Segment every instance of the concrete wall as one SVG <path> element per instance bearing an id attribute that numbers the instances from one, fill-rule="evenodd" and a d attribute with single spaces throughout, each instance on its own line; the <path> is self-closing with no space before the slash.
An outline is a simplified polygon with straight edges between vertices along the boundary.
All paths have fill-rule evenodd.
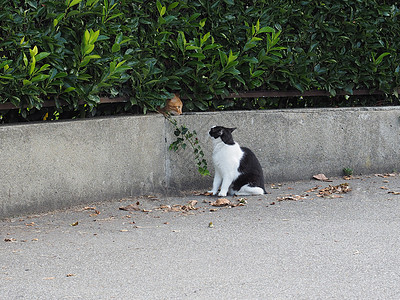
<path id="1" fill-rule="evenodd" d="M 186 190 L 208 190 L 212 183 L 212 177 L 201 177 L 197 172 L 191 149 L 175 152 L 168 151 L 169 144 L 175 140 L 172 125 L 160 115 L 147 115 L 48 123 L 0 126 L 0 218 L 23 214 L 54 210 L 74 205 L 144 194 L 173 194 Z M 328 176 L 340 176 L 344 167 L 350 167 L 360 174 L 400 171 L 400 108 L 324 109 L 314 109 L 207 113 L 189 114 L 177 117 L 178 122 L 197 132 L 212 173 L 213 171 L 211 157 L 212 147 L 207 134 L 211 126 L 218 125 L 237 128 L 233 136 L 239 144 L 253 149 L 263 166 L 267 182 L 308 179 L 314 174 L 324 173 Z"/>

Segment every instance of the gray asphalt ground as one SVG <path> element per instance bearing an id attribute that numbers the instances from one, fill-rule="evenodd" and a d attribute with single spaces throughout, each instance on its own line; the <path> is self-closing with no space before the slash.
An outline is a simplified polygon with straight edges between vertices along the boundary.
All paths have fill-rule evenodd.
<path id="1" fill-rule="evenodd" d="M 192 192 L 180 197 L 141 197 L 95 204 L 41 215 L 20 217 L 0 222 L 0 299 L 400 299 L 400 194 L 400 177 L 380 174 L 351 179 L 335 178 L 332 182 L 308 181 L 266 185 L 268 194 L 260 197 L 228 197 L 235 207 L 213 207 L 210 202 L 219 199 Z M 342 194 L 328 194 L 324 197 L 318 197 L 319 191 L 330 185 L 334 186 L 347 182 L 352 191 Z M 140 211 L 125 211 L 118 208 L 129 206 Z M 187 204 L 192 200 L 199 201 L 195 206 Z M 241 199 L 244 205 L 236 206 Z"/>

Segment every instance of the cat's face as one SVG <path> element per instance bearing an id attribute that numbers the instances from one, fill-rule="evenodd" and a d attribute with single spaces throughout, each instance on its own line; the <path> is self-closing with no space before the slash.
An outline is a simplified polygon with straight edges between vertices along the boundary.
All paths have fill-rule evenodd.
<path id="1" fill-rule="evenodd" d="M 175 94 L 174 97 L 168 100 L 167 101 L 166 106 L 166 110 L 170 113 L 174 115 L 178 115 L 182 114 L 182 110 L 183 104 L 181 100 L 178 96 L 179 95 Z"/>
<path id="2" fill-rule="evenodd" d="M 228 128 L 221 126 L 215 126 L 210 129 L 209 134 L 214 140 L 217 140 L 219 137 L 225 144 L 232 145 L 234 144 L 233 136 L 232 138 L 232 132 L 237 128 Z"/>

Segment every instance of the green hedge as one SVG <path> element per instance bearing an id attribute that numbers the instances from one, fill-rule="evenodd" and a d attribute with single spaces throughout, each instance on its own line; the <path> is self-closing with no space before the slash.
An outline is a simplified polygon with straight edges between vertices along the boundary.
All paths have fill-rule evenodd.
<path id="1" fill-rule="evenodd" d="M 123 109 L 139 108 L 144 112 L 163 104 L 173 91 L 190 98 L 185 103 L 185 110 L 225 109 L 236 105 L 241 101 L 222 97 L 230 92 L 248 90 L 327 90 L 333 97 L 338 90 L 350 93 L 355 89 L 364 88 L 392 93 L 399 85 L 400 55 L 400 37 L 399 6 L 396 1 L 336 1 L 242 1 L 226 0 L 222 1 L 188 0 L 175 1 L 111 0 L 92 0 L 38 1 L 0 0 L 0 103 L 10 102 L 19 107 L 29 106 L 19 112 L 25 117 L 41 109 L 43 101 L 55 100 L 60 111 L 61 100 L 70 104 L 69 109 L 77 109 L 79 100 L 84 100 L 92 115 L 101 112 L 96 108 L 101 96 L 111 97 L 122 96 L 130 99 Z M 247 108 L 265 107 L 265 99 L 246 103 Z"/>

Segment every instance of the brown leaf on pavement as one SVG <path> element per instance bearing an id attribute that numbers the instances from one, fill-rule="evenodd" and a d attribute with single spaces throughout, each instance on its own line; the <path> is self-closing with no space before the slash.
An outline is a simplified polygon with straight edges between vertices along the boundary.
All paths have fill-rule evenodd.
<path id="1" fill-rule="evenodd" d="M 394 195 L 400 195 L 400 192 L 392 191 L 387 192 Z"/>
<path id="2" fill-rule="evenodd" d="M 85 207 L 81 210 L 91 210 L 95 211 L 91 214 L 89 215 L 92 217 L 99 215 L 101 213 L 100 211 L 95 208 L 97 207 Z"/>
<path id="3" fill-rule="evenodd" d="M 198 201 L 196 200 L 191 200 L 185 205 L 176 204 L 171 206 L 169 205 L 161 205 L 158 207 L 154 209 L 159 210 L 163 210 L 167 212 L 188 212 L 192 210 L 197 210 L 200 208 L 198 207 L 194 207 L 197 205 Z"/>
<path id="4" fill-rule="evenodd" d="M 388 178 L 389 177 L 394 177 L 397 175 L 394 173 L 387 173 L 383 174 L 375 174 L 376 177 Z"/>
<path id="5" fill-rule="evenodd" d="M 307 193 L 313 192 L 317 190 L 322 186 L 319 185 L 315 186 L 316 187 L 310 189 L 304 192 Z"/>
<path id="6" fill-rule="evenodd" d="M 128 211 L 139 211 L 142 209 L 140 208 L 139 207 L 140 203 L 138 202 L 134 203 L 136 204 L 132 204 L 122 207 L 120 207 L 119 210 Z"/>
<path id="7" fill-rule="evenodd" d="M 196 196 L 210 196 L 213 194 L 208 192 L 195 191 L 192 193 Z"/>
<path id="8" fill-rule="evenodd" d="M 301 195 L 285 195 L 287 196 L 277 197 L 276 201 L 280 202 L 283 201 L 296 201 L 300 200 L 305 199 L 305 197 Z"/>
<path id="9" fill-rule="evenodd" d="M 5 238 L 4 241 L 7 242 L 15 242 L 18 241 L 14 238 Z"/>
<path id="10" fill-rule="evenodd" d="M 324 197 L 332 195 L 334 193 L 341 194 L 350 192 L 351 190 L 348 183 L 343 183 L 336 186 L 329 185 L 329 186 L 320 190 L 319 191 L 319 195 L 320 197 Z"/>
<path id="11" fill-rule="evenodd" d="M 187 205 L 182 206 L 182 209 L 186 211 L 192 210 L 196 210 L 200 208 L 194 206 L 196 206 L 198 202 L 199 201 L 194 200 L 190 200 L 192 201 L 189 201 Z"/>
<path id="12" fill-rule="evenodd" d="M 323 174 L 316 174 L 318 175 L 314 175 L 313 178 L 320 181 L 331 182 L 333 181 L 331 180 L 330 180 Z"/>
<path id="13" fill-rule="evenodd" d="M 220 198 L 216 200 L 217 201 L 211 203 L 212 207 L 213 206 L 219 207 L 232 205 L 231 201 L 228 199 L 224 198 Z"/>

